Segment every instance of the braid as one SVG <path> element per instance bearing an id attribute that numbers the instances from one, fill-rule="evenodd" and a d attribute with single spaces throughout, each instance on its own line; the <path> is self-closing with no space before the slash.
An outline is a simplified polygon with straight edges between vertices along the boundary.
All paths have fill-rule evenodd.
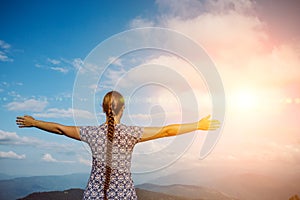
<path id="1" fill-rule="evenodd" d="M 108 116 L 108 122 L 107 137 L 108 141 L 107 141 L 106 160 L 106 174 L 104 186 L 104 200 L 107 200 L 107 192 L 109 188 L 110 178 L 111 178 L 111 174 L 112 168 L 111 170 L 112 154 L 112 147 L 115 128 L 114 115 L 112 109 L 109 109 Z"/>
<path id="2" fill-rule="evenodd" d="M 111 164 L 112 166 L 112 153 L 113 143 L 115 128 L 115 121 L 114 117 L 120 113 L 124 107 L 124 99 L 122 95 L 119 92 L 115 91 L 109 91 L 104 97 L 102 105 L 103 109 L 103 110 L 106 114 L 108 126 L 107 131 L 107 138 L 106 159 L 106 164 L 105 168 L 106 170 L 104 186 L 104 200 L 108 200 L 108 195 L 107 193 L 108 191 L 111 178 L 112 169 Z"/>

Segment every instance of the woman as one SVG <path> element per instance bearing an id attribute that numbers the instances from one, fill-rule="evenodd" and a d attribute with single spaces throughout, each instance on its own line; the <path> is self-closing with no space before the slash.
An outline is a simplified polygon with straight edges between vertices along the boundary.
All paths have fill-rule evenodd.
<path id="1" fill-rule="evenodd" d="M 66 126 L 55 123 L 37 120 L 30 116 L 17 117 L 16 123 L 20 128 L 27 127 L 35 127 L 51 133 L 59 134 L 88 143 L 92 151 L 93 162 L 91 174 L 84 194 L 83 199 L 128 199 L 133 200 L 137 199 L 130 171 L 132 151 L 136 143 L 166 137 L 182 134 L 197 130 L 214 130 L 218 128 L 220 123 L 216 120 L 210 120 L 210 115 L 197 122 L 185 124 L 174 124 L 162 127 L 149 127 L 127 126 L 120 123 L 124 108 L 124 99 L 121 94 L 115 91 L 111 91 L 106 94 L 103 100 L 102 106 L 106 116 L 106 122 L 99 126 L 83 126 L 79 127 L 73 126 Z"/>

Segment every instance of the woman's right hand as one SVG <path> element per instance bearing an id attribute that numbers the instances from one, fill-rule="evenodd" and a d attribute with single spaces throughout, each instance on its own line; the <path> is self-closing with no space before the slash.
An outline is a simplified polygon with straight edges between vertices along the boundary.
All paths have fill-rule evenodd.
<path id="1" fill-rule="evenodd" d="M 66 126 L 61 124 L 50 122 L 36 120 L 32 117 L 27 115 L 23 116 L 21 116 L 17 117 L 16 122 L 16 124 L 20 127 L 18 128 L 31 127 L 35 127 L 42 130 L 53 133 L 66 136 L 77 140 L 81 140 L 80 135 L 80 128 L 75 126 Z"/>
<path id="2" fill-rule="evenodd" d="M 26 116 L 18 116 L 16 120 L 16 124 L 17 124 L 19 128 L 29 127 L 33 127 L 36 121 L 32 116 L 24 115 Z"/>

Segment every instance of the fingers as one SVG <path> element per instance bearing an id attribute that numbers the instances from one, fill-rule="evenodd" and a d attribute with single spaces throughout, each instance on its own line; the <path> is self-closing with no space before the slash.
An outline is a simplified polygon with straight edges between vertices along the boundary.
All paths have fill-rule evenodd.
<path id="1" fill-rule="evenodd" d="M 24 125 L 25 119 L 25 115 L 24 117 L 18 116 L 16 119 L 16 124 L 17 124 L 19 128 L 23 128 L 27 126 Z"/>
<path id="2" fill-rule="evenodd" d="M 25 116 L 17 116 L 17 119 L 23 119 L 28 118 L 32 118 L 34 117 L 27 115 L 23 115 Z"/>
<path id="3" fill-rule="evenodd" d="M 210 124 L 220 125 L 221 124 L 219 120 L 209 120 Z"/>
<path id="4" fill-rule="evenodd" d="M 210 120 L 210 125 L 208 129 L 209 130 L 216 130 L 216 129 L 220 128 L 220 123 L 221 125 L 220 121 L 216 120 Z"/>
<path id="5" fill-rule="evenodd" d="M 22 120 L 16 120 L 16 124 L 21 128 L 21 126 L 24 126 L 24 121 Z"/>
<path id="6" fill-rule="evenodd" d="M 24 120 L 26 118 L 24 117 L 19 116 L 15 119 L 18 120 Z"/>
<path id="7" fill-rule="evenodd" d="M 218 126 L 211 126 L 207 129 L 210 130 L 215 130 L 219 128 L 220 128 L 219 124 Z"/>
<path id="8" fill-rule="evenodd" d="M 17 124 L 22 123 L 24 122 L 24 118 L 21 117 L 17 117 L 16 122 Z"/>

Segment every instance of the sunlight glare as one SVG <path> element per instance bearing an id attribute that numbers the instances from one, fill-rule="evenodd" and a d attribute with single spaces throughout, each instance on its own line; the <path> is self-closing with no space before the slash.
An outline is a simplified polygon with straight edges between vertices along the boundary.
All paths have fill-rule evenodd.
<path id="1" fill-rule="evenodd" d="M 248 111 L 254 109 L 258 106 L 258 102 L 259 94 L 254 92 L 254 91 L 247 89 L 242 89 L 237 91 L 233 97 L 232 101 L 233 105 L 237 110 L 242 111 Z"/>

